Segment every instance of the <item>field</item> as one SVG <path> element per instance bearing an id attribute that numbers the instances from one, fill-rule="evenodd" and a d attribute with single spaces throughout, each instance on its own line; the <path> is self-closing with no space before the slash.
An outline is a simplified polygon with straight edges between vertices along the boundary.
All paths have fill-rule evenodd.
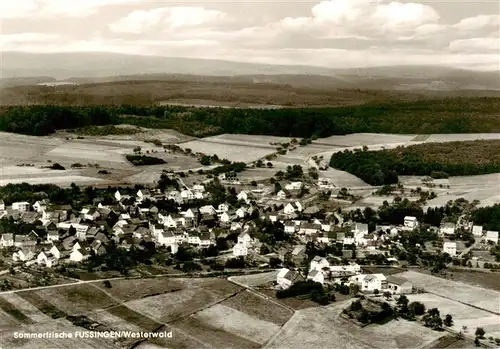
<path id="1" fill-rule="evenodd" d="M 338 316 L 351 301 L 344 301 L 335 303 L 327 307 L 300 310 L 287 322 L 277 336 L 273 337 L 271 341 L 264 347 L 268 349 L 278 349 L 329 348 L 333 346 L 338 349 L 407 348 L 416 348 L 432 342 L 443 335 L 415 323 L 404 320 L 392 321 L 383 325 L 372 325 L 362 328 Z"/>
<path id="2" fill-rule="evenodd" d="M 156 130 L 142 129 L 141 133 L 133 135 L 123 135 L 76 138 L 74 134 L 61 132 L 45 137 L 37 137 L 6 133 L 0 133 L 0 185 L 25 182 L 33 184 L 51 183 L 62 186 L 68 186 L 72 183 L 80 185 L 105 185 L 119 182 L 130 183 L 142 182 L 146 183 L 156 181 L 163 169 L 182 170 L 200 166 L 195 158 L 179 154 L 174 154 L 145 141 L 156 139 L 164 143 L 175 143 L 184 141 L 192 138 L 170 130 Z M 133 148 L 140 146 L 145 154 L 147 150 L 168 163 L 164 165 L 135 167 L 125 159 L 125 155 L 133 153 Z M 44 168 L 54 163 L 60 163 L 66 170 L 53 170 Z M 83 168 L 70 168 L 75 163 L 82 164 Z M 97 172 L 102 169 L 108 170 L 109 174 L 101 174 Z M 34 166 L 17 166 L 15 165 L 29 164 Z"/>
<path id="3" fill-rule="evenodd" d="M 251 274 L 247 275 L 235 276 L 230 277 L 230 280 L 234 281 L 241 284 L 251 287 L 262 285 L 267 283 L 276 281 L 278 271 L 273 271 L 271 272 L 262 273 L 256 274 Z"/>
<path id="4" fill-rule="evenodd" d="M 460 269 L 453 269 L 453 268 L 446 271 L 449 275 L 451 273 L 454 281 L 462 282 L 468 284 L 475 286 L 494 290 L 500 292 L 500 279 L 499 274 L 492 274 L 489 272 L 472 271 Z"/>
<path id="5" fill-rule="evenodd" d="M 90 339 L 83 341 L 79 347 L 61 340 L 14 340 L 13 331 L 37 331 L 41 329 L 72 332 L 86 330 L 71 323 L 65 318 L 69 315 L 82 315 L 99 329 L 139 331 L 173 331 L 174 338 L 148 340 L 138 346 L 140 348 L 157 345 L 174 349 L 199 348 L 259 348 L 278 332 L 292 315 L 292 311 L 286 308 L 254 294 L 224 279 L 212 278 L 195 279 L 161 278 L 145 279 L 124 279 L 111 281 L 111 288 L 106 288 L 101 281 L 84 284 L 79 284 L 0 294 L 0 342 L 3 348 L 23 348 L 27 349 L 50 348 L 117 348 L 135 345 L 137 340 L 120 338 L 112 340 Z"/>
<path id="6" fill-rule="evenodd" d="M 410 280 L 414 286 L 422 287 L 428 292 L 438 295 L 442 295 L 452 300 L 480 308 L 492 313 L 500 314 L 500 304 L 498 300 L 500 299 L 500 292 L 470 285 L 420 273 L 413 271 L 409 271 L 394 275 Z M 496 273 L 491 275 L 495 277 Z"/>
<path id="7" fill-rule="evenodd" d="M 415 301 L 423 303 L 427 309 L 434 308 L 438 308 L 442 315 L 451 314 L 454 322 L 453 329 L 456 331 L 463 331 L 462 327 L 466 325 L 471 335 L 476 327 L 483 327 L 486 332 L 487 337 L 491 336 L 496 337 L 500 337 L 500 315 L 496 315 L 484 310 L 479 309 L 469 306 L 457 301 L 441 297 L 438 295 L 425 293 L 423 294 L 416 294 L 407 296 L 410 302 Z M 498 297 L 494 301 L 498 302 Z"/>
<path id="8" fill-rule="evenodd" d="M 237 162 L 249 162 L 257 160 L 276 151 L 277 146 L 270 143 L 288 143 L 292 138 L 265 136 L 241 135 L 229 134 L 224 134 L 218 136 L 208 137 L 180 144 L 181 147 L 185 149 L 189 148 L 194 152 L 205 153 L 203 154 L 212 155 L 216 154 L 219 158 Z"/>

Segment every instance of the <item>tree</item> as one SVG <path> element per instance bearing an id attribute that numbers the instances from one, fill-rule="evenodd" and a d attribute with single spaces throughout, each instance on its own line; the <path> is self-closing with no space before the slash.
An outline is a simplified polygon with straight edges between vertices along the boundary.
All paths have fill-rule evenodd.
<path id="1" fill-rule="evenodd" d="M 423 315 L 425 312 L 425 305 L 419 302 L 411 302 L 408 307 L 411 312 L 415 315 L 418 316 Z"/>
<path id="2" fill-rule="evenodd" d="M 485 330 L 481 327 L 477 327 L 475 333 L 476 338 L 482 338 L 480 339 L 484 338 L 485 332 Z"/>
<path id="3" fill-rule="evenodd" d="M 383 293 L 383 296 L 388 300 L 390 300 L 392 296 L 390 292 L 386 291 Z"/>
<path id="4" fill-rule="evenodd" d="M 349 293 L 352 295 L 357 295 L 360 291 L 360 286 L 357 284 L 351 284 L 349 288 Z"/>
<path id="5" fill-rule="evenodd" d="M 352 311 L 357 311 L 362 309 L 363 308 L 361 303 L 360 300 L 357 300 L 352 303 L 351 302 L 350 309 Z"/>
<path id="6" fill-rule="evenodd" d="M 453 320 L 452 315 L 448 314 L 444 317 L 443 323 L 446 327 L 450 327 L 453 326 Z"/>
<path id="7" fill-rule="evenodd" d="M 379 293 L 380 293 L 378 289 L 375 289 L 373 292 L 376 297 Z"/>
<path id="8" fill-rule="evenodd" d="M 103 282 L 104 286 L 104 287 L 108 288 L 112 288 L 112 286 L 109 280 L 106 280 Z"/>
<path id="9" fill-rule="evenodd" d="M 204 166 L 209 166 L 211 163 L 211 157 L 207 155 L 203 155 L 200 160 L 200 163 Z"/>
<path id="10" fill-rule="evenodd" d="M 134 148 L 133 151 L 133 152 L 137 154 L 142 152 L 140 151 L 142 150 L 140 146 L 138 146 Z"/>
<path id="11" fill-rule="evenodd" d="M 439 310 L 436 308 L 432 308 L 427 311 L 422 318 L 422 320 L 425 326 L 431 328 L 435 330 L 438 330 L 442 328 L 443 322 L 440 316 Z"/>
<path id="12" fill-rule="evenodd" d="M 397 305 L 401 307 L 408 307 L 409 300 L 408 299 L 405 295 L 401 295 L 397 300 Z"/>

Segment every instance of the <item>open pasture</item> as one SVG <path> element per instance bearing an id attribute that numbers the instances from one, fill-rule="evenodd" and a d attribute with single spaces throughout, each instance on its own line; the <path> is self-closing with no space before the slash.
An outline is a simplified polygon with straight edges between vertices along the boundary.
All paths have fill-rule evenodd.
<path id="1" fill-rule="evenodd" d="M 128 307 L 139 312 L 146 314 L 160 322 L 167 322 L 194 312 L 206 306 L 216 302 L 222 300 L 222 297 L 219 297 L 206 290 L 188 289 L 177 291 L 130 301 L 126 303 Z"/>
<path id="2" fill-rule="evenodd" d="M 486 330 L 487 336 L 499 337 L 500 333 L 500 316 L 491 313 L 487 311 L 475 308 L 456 301 L 444 298 L 433 294 L 426 293 L 422 294 L 415 294 L 407 296 L 410 302 L 417 301 L 423 303 L 427 309 L 438 308 L 442 317 L 447 314 L 451 314 L 453 318 L 454 324 L 452 328 L 456 331 L 463 331 L 462 327 L 467 326 L 472 334 L 476 327 L 482 327 Z"/>
<path id="3" fill-rule="evenodd" d="M 443 335 L 414 322 L 410 322 L 405 320 L 391 321 L 383 325 L 374 324 L 361 328 L 351 322 L 340 317 L 340 312 L 352 302 L 342 301 L 329 306 L 306 309 L 297 311 L 293 316 L 282 328 L 278 335 L 273 338 L 264 348 L 271 349 L 278 349 L 329 348 L 334 347 L 338 349 L 369 349 L 378 348 L 382 349 L 389 348 L 418 348 L 430 343 Z"/>
<path id="4" fill-rule="evenodd" d="M 99 289 L 90 285 L 84 285 L 75 285 L 31 291 L 27 291 L 28 294 L 33 294 L 51 304 L 55 307 L 64 312 L 71 315 L 75 315 L 86 312 L 90 310 L 108 307 L 116 304 L 116 302 Z"/>
<path id="5" fill-rule="evenodd" d="M 467 141 L 480 140 L 487 140 L 500 139 L 500 133 L 469 133 L 465 134 L 431 134 L 425 141 L 426 143 L 439 142 Z"/>
<path id="6" fill-rule="evenodd" d="M 96 285 L 96 286 L 100 287 L 111 295 L 124 301 L 127 301 L 170 292 L 178 291 L 184 288 L 182 282 L 172 278 L 151 278 L 147 279 L 137 279 L 131 280 L 123 279 L 110 281 L 112 288 L 105 288 L 102 282 Z"/>
<path id="7" fill-rule="evenodd" d="M 278 270 L 269 272 L 254 274 L 234 276 L 230 276 L 230 280 L 235 282 L 241 284 L 251 287 L 263 285 L 272 282 L 276 281 L 276 276 L 277 278 Z"/>
<path id="8" fill-rule="evenodd" d="M 50 317 L 43 313 L 31 303 L 25 299 L 19 296 L 15 293 L 8 293 L 0 295 L 0 301 L 3 305 L 7 302 L 13 306 L 13 307 L 27 318 L 31 320 L 32 323 L 41 322 L 46 321 L 51 319 Z"/>
<path id="9" fill-rule="evenodd" d="M 262 320 L 258 318 L 251 316 L 227 306 L 219 304 L 216 304 L 191 316 L 196 320 L 210 325 L 221 330 L 243 338 L 249 341 L 257 342 L 259 344 L 263 344 L 279 331 L 281 327 L 271 322 Z"/>
<path id="10" fill-rule="evenodd" d="M 291 139 L 282 137 L 244 135 L 230 134 L 224 134 L 218 136 L 208 137 L 179 144 L 184 149 L 190 148 L 193 152 L 198 152 L 210 155 L 216 154 L 220 159 L 225 158 L 231 161 L 238 162 L 252 162 L 272 153 L 276 152 L 277 145 L 271 145 L 271 143 L 286 143 Z"/>
<path id="11" fill-rule="evenodd" d="M 247 290 L 245 290 L 232 297 L 231 297 L 221 303 L 221 305 L 232 308 L 249 316 L 254 317 L 260 320 L 280 326 L 286 323 L 293 314 L 293 312 L 287 308 L 275 304 Z"/>
<path id="12" fill-rule="evenodd" d="M 459 282 L 449 280 L 413 271 L 407 271 L 394 276 L 401 277 L 410 281 L 415 286 L 424 288 L 428 292 L 438 295 L 442 295 L 449 299 L 483 309 L 492 313 L 500 314 L 500 292 L 474 286 Z"/>
<path id="13" fill-rule="evenodd" d="M 320 145 L 324 145 L 342 147 L 351 147 L 388 144 L 401 143 L 411 143 L 417 135 L 404 135 L 388 134 L 366 133 L 357 133 L 355 134 L 351 134 L 339 136 L 332 136 L 325 138 L 321 138 L 314 141 L 313 140 L 313 144 Z"/>
<path id="14" fill-rule="evenodd" d="M 173 349 L 211 349 L 216 348 L 207 344 L 202 338 L 198 339 L 192 336 L 177 328 L 170 326 L 164 326 L 159 328 L 157 332 L 172 331 L 172 338 L 153 338 L 143 342 L 133 348 L 140 349 L 166 349 L 164 348 Z"/>

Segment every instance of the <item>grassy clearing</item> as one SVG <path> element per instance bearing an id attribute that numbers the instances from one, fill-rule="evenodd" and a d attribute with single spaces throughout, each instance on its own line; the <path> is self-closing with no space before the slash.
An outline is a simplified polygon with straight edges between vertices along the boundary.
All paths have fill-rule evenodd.
<path id="1" fill-rule="evenodd" d="M 493 290 L 500 292 L 500 274 L 490 273 L 488 272 L 472 271 L 460 269 L 450 269 L 446 271 L 447 274 L 451 273 L 454 281 L 462 282 L 473 286 L 485 288 Z"/>
<path id="2" fill-rule="evenodd" d="M 148 279 L 141 279 L 127 280 L 123 279 L 110 281 L 112 288 L 105 288 L 101 282 L 95 285 L 103 289 L 104 289 L 113 296 L 122 300 L 127 301 L 135 299 L 140 299 L 146 297 L 180 290 L 184 288 L 184 285 L 180 282 L 171 278 L 152 278 Z"/>
<path id="3" fill-rule="evenodd" d="M 228 299 L 221 303 L 221 305 L 227 306 L 260 320 L 272 323 L 281 326 L 288 321 L 293 314 L 290 310 L 284 307 L 281 307 L 254 294 L 247 290 L 244 290 L 235 296 Z"/>
<path id="4" fill-rule="evenodd" d="M 249 349 L 260 348 L 261 346 L 256 342 L 250 341 L 228 332 L 224 331 L 217 327 L 213 326 L 209 323 L 202 321 L 190 316 L 174 323 L 173 326 L 179 329 L 200 341 L 205 343 L 214 348 L 228 348 Z"/>
<path id="5" fill-rule="evenodd" d="M 292 308 L 296 310 L 301 310 L 303 309 L 319 307 L 318 303 L 314 302 L 309 299 L 300 299 L 292 297 L 288 298 L 284 298 L 280 299 L 276 298 L 276 292 L 273 290 L 261 290 L 260 292 L 272 299 L 284 305 Z"/>
<path id="6" fill-rule="evenodd" d="M 0 309 L 11 316 L 18 321 L 23 324 L 31 324 L 35 322 L 31 320 L 31 319 L 22 312 L 14 305 L 6 300 L 2 298 L 0 298 Z"/>
<path id="7" fill-rule="evenodd" d="M 39 295 L 34 291 L 25 291 L 17 293 L 18 295 L 32 304 L 44 314 L 54 319 L 66 317 L 69 314 L 67 314 Z"/>
<path id="8" fill-rule="evenodd" d="M 213 306 L 195 314 L 192 317 L 199 321 L 209 324 L 212 326 L 221 330 L 260 344 L 263 344 L 270 339 L 273 335 L 279 331 L 280 327 L 272 322 L 264 321 L 229 307 L 219 304 Z"/>
<path id="9" fill-rule="evenodd" d="M 172 338 L 159 338 L 151 339 L 140 344 L 135 348 L 140 349 L 158 349 L 162 348 L 177 349 L 186 349 L 190 348 L 203 349 L 212 349 L 214 348 L 205 343 L 202 339 L 200 340 L 193 337 L 185 333 L 179 329 L 174 327 L 168 327 L 164 327 L 160 328 L 157 332 L 168 331 L 173 331 Z"/>
<path id="10" fill-rule="evenodd" d="M 163 294 L 130 301 L 126 303 L 128 307 L 139 312 L 146 314 L 160 322 L 168 322 L 189 314 L 193 313 L 206 306 L 216 302 L 222 299 L 222 297 L 217 296 L 206 290 L 202 289 L 185 289 L 180 291 Z"/>
<path id="11" fill-rule="evenodd" d="M 418 287 L 423 287 L 426 291 L 441 295 L 446 295 L 446 297 L 456 301 L 468 304 L 496 313 L 500 313 L 500 305 L 498 301 L 500 298 L 500 292 L 469 285 L 461 282 L 457 282 L 413 271 L 408 271 L 396 275 L 407 279 Z"/>
<path id="12" fill-rule="evenodd" d="M 397 349 L 422 347 L 443 335 L 424 327 L 417 323 L 404 320 L 392 321 L 383 325 L 371 325 L 361 328 L 349 321 L 345 320 L 338 315 L 350 302 L 345 302 L 337 302 L 330 306 L 298 311 L 265 348 L 272 349 L 278 349 L 329 348 L 334 347 L 338 349 L 369 349 L 378 348 L 383 349 L 390 348 Z"/>
<path id="13" fill-rule="evenodd" d="M 161 324 L 142 315 L 136 312 L 128 307 L 124 305 L 119 305 L 108 309 L 107 312 L 114 316 L 121 318 L 127 322 L 137 326 L 141 328 L 146 331 L 152 331 L 158 329 L 161 325 Z"/>
<path id="14" fill-rule="evenodd" d="M 263 285 L 272 282 L 276 281 L 276 276 L 277 278 L 278 271 L 274 271 L 270 272 L 262 273 L 246 275 L 232 276 L 231 280 L 251 287 L 256 286 Z"/>
<path id="15" fill-rule="evenodd" d="M 89 285 L 74 285 L 35 291 L 38 296 L 44 299 L 48 300 L 58 308 L 71 315 L 75 315 L 81 313 L 94 309 L 106 308 L 117 304 L 114 300 L 98 289 Z"/>

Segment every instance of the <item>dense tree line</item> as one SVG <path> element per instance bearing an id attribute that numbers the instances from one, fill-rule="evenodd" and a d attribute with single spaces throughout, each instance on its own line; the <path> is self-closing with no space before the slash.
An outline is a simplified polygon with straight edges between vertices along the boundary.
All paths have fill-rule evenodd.
<path id="1" fill-rule="evenodd" d="M 308 138 L 362 132 L 389 133 L 445 133 L 500 132 L 500 124 L 494 111 L 499 109 L 500 98 L 456 98 L 403 102 L 372 103 L 359 106 L 353 106 L 322 108 L 287 108 L 274 110 L 211 108 L 197 108 L 177 106 L 134 106 L 130 105 L 112 106 L 87 106 L 83 107 L 47 105 L 43 106 L 13 106 L 0 109 L 0 130 L 31 135 L 47 135 L 59 129 L 70 129 L 95 125 L 108 125 L 126 123 L 144 127 L 157 128 L 172 128 L 189 135 L 198 136 L 205 136 L 223 133 L 257 134 Z M 481 122 L 477 122 L 477 115 L 481 115 Z"/>
<path id="2" fill-rule="evenodd" d="M 500 204 L 494 204 L 496 205 L 486 207 L 482 207 L 478 208 L 472 212 L 472 219 L 476 225 L 481 225 L 487 230 L 500 231 Z"/>
<path id="3" fill-rule="evenodd" d="M 371 185 L 384 185 L 398 183 L 398 175 L 412 175 L 437 177 L 479 175 L 500 172 L 500 158 L 497 150 L 500 146 L 500 142 L 496 140 L 483 140 L 468 142 L 451 142 L 446 144 L 438 143 L 421 144 L 408 147 L 399 147 L 395 149 L 375 151 L 370 151 L 366 149 L 353 151 L 347 150 L 333 154 L 330 160 L 330 166 L 350 173 L 360 178 Z"/>

